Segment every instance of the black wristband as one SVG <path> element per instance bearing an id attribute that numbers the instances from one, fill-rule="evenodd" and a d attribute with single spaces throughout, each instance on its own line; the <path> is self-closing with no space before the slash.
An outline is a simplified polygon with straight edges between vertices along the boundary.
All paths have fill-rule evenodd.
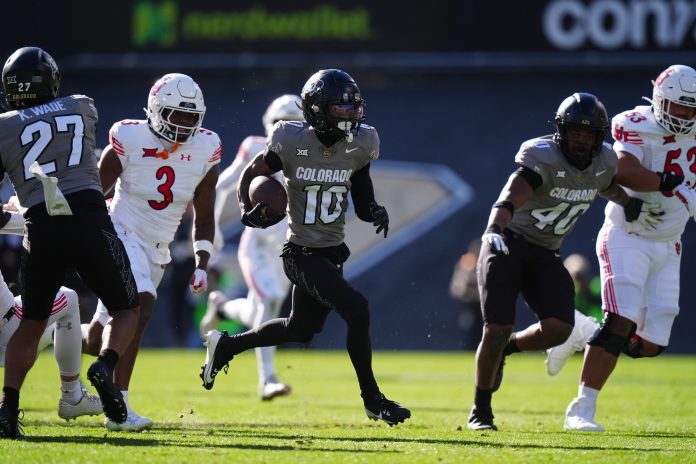
<path id="1" fill-rule="evenodd" d="M 675 174 L 672 172 L 657 172 L 656 174 L 660 177 L 659 192 L 670 192 L 684 181 L 684 176 L 682 175 Z"/>
<path id="2" fill-rule="evenodd" d="M 511 213 L 509 214 L 514 215 L 515 208 L 513 203 L 512 202 L 508 200 L 503 200 L 505 201 L 500 201 L 496 202 L 493 206 L 493 208 L 502 208 L 506 209 Z"/>
<path id="3" fill-rule="evenodd" d="M 492 224 L 488 226 L 484 233 L 492 233 L 501 234 L 502 232 L 502 228 L 497 224 Z"/>

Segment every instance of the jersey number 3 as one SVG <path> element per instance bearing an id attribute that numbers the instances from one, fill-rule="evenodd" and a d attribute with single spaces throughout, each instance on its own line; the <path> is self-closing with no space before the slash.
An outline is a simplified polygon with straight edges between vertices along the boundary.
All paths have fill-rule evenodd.
<path id="1" fill-rule="evenodd" d="M 164 182 L 157 187 L 158 192 L 164 197 L 161 201 L 147 200 L 150 207 L 156 210 L 162 210 L 172 203 L 174 199 L 173 193 L 171 189 L 175 180 L 175 172 L 171 166 L 161 166 L 156 172 L 155 176 L 158 180 L 162 180 L 164 177 Z"/>
<path id="2" fill-rule="evenodd" d="M 37 161 L 53 139 L 54 138 L 52 126 L 49 122 L 40 120 L 26 126 L 20 135 L 21 145 L 23 147 L 33 144 L 23 158 L 24 176 L 24 180 L 27 181 L 33 178 L 30 167 L 35 161 Z M 66 115 L 54 117 L 55 124 L 57 133 L 70 132 L 72 126 L 73 135 L 71 145 L 71 152 L 68 160 L 67 167 L 80 164 L 82 155 L 84 131 L 84 123 L 81 115 Z M 51 174 L 57 170 L 57 166 L 55 161 L 51 161 L 40 165 L 45 174 Z"/>

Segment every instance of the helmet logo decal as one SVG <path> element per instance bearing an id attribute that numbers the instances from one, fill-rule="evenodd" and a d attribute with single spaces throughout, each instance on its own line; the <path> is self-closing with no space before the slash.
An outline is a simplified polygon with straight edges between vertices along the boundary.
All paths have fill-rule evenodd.
<path id="1" fill-rule="evenodd" d="M 309 95 L 313 96 L 321 92 L 324 87 L 324 81 L 319 79 L 311 83 L 308 93 Z"/>
<path id="2" fill-rule="evenodd" d="M 13 76 L 7 76 L 7 84 L 17 84 L 16 77 L 16 75 L 11 75 Z"/>

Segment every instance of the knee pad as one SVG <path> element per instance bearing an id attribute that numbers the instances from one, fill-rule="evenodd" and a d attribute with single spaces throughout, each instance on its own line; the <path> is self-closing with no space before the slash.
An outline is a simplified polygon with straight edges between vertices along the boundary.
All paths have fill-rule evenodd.
<path id="1" fill-rule="evenodd" d="M 646 355 L 641 353 L 644 346 L 643 339 L 638 336 L 634 336 L 627 344 L 623 350 L 623 353 L 634 359 L 642 358 L 647 357 L 656 357 L 660 355 L 666 348 L 665 346 L 656 345 L 658 350 L 654 354 Z"/>
<path id="2" fill-rule="evenodd" d="M 600 329 L 596 332 L 588 343 L 589 345 L 601 347 L 608 353 L 616 357 L 618 357 L 628 344 L 633 336 L 637 328 L 635 323 L 633 323 L 630 333 L 624 336 L 612 332 L 610 328 L 611 322 L 616 316 L 610 313 L 606 317 Z"/>

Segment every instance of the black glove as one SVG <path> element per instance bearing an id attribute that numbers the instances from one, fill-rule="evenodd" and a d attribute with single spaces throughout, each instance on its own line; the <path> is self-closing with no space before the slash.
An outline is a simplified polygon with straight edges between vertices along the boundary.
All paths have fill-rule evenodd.
<path id="1" fill-rule="evenodd" d="M 284 214 L 269 217 L 265 216 L 265 203 L 260 202 L 249 211 L 242 214 L 241 221 L 245 226 L 256 228 L 266 228 L 276 224 L 282 220 L 285 216 Z"/>
<path id="2" fill-rule="evenodd" d="M 656 172 L 660 178 L 659 191 L 662 192 L 670 192 L 684 181 L 684 176 L 682 175 L 675 174 L 672 172 Z"/>
<path id="3" fill-rule="evenodd" d="M 370 202 L 369 206 L 373 219 L 373 226 L 377 227 L 376 232 L 378 235 L 383 229 L 385 238 L 387 237 L 389 226 L 389 219 L 387 211 L 385 207 L 381 206 L 374 202 Z"/>

